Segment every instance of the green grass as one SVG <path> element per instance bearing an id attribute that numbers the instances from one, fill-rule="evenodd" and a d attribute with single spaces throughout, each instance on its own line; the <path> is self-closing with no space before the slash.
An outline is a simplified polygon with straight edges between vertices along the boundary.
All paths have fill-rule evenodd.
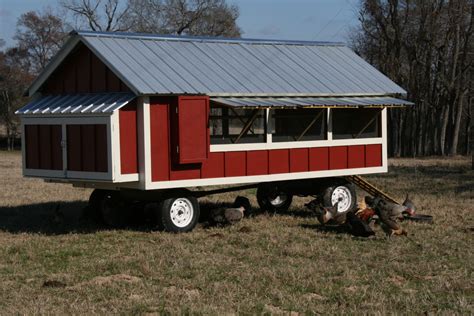
<path id="1" fill-rule="evenodd" d="M 1 190 L 0 195 L 0 310 L 2 314 L 99 314 L 200 313 L 210 314 L 233 313 L 252 313 L 286 314 L 290 312 L 336 314 L 343 313 L 416 314 L 427 313 L 474 314 L 473 244 L 474 222 L 474 174 L 467 159 L 443 160 L 437 159 L 413 160 L 392 160 L 389 174 L 370 176 L 372 181 L 401 200 L 410 191 L 421 213 L 433 215 L 436 224 L 430 225 L 408 222 L 401 224 L 409 231 L 410 237 L 387 240 L 379 228 L 374 239 L 361 239 L 323 229 L 302 206 L 309 199 L 297 198 L 289 213 L 274 216 L 263 214 L 227 228 L 206 228 L 202 223 L 191 233 L 178 235 L 152 231 L 145 225 L 137 224 L 123 230 L 107 230 L 81 218 L 81 212 L 91 191 L 58 184 L 47 184 L 37 180 L 20 178 L 20 156 L 0 153 Z M 232 201 L 238 193 L 228 193 L 200 199 L 204 207 Z M 59 200 L 64 217 L 58 220 L 53 217 L 54 207 Z M 255 206 L 254 190 L 239 193 L 247 195 Z M 55 286 L 43 286 L 45 281 L 59 281 Z"/>

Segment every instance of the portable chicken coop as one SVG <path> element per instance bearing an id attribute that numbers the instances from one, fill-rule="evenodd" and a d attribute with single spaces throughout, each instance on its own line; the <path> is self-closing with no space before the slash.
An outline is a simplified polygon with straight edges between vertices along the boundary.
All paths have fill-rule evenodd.
<path id="1" fill-rule="evenodd" d="M 277 210 L 288 207 L 293 194 L 322 194 L 329 189 L 331 204 L 339 199 L 341 212 L 355 204 L 354 189 L 341 176 L 387 172 L 387 107 L 400 107 L 411 103 L 395 97 L 406 95 L 405 91 L 345 46 L 338 43 L 160 36 L 122 33 L 73 32 L 63 48 L 33 83 L 27 93 L 33 100 L 17 112 L 21 117 L 22 127 L 23 175 L 98 189 L 91 195 L 91 205 L 100 209 L 116 205 L 118 200 L 130 196 L 161 201 L 160 221 L 166 229 L 176 231 L 190 230 L 194 227 L 199 211 L 193 192 L 184 188 L 249 183 L 260 184 L 257 193 L 261 207 Z"/>

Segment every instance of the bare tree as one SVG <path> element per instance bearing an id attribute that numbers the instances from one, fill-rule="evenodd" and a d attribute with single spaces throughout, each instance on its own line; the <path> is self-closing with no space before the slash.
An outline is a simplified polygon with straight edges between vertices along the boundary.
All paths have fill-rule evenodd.
<path id="1" fill-rule="evenodd" d="M 353 36 L 352 43 L 357 52 L 374 64 L 401 85 L 407 89 L 409 98 L 415 102 L 416 106 L 405 111 L 389 110 L 390 138 L 390 153 L 395 156 L 406 155 L 455 154 L 467 146 L 460 146 L 460 138 L 468 143 L 469 137 L 461 128 L 468 119 L 466 108 L 472 94 L 473 44 L 473 25 L 474 5 L 472 0 L 447 1 L 443 0 L 361 0 L 359 19 L 361 23 L 359 31 Z"/>
<path id="2" fill-rule="evenodd" d="M 29 51 L 16 48 L 11 48 L 4 51 L 0 52 L 0 122 L 5 126 L 7 135 L 7 149 L 12 150 L 14 146 L 14 140 L 19 133 L 18 126 L 18 117 L 13 113 L 26 102 L 26 98 L 23 97 L 23 93 L 31 81 L 33 77 L 28 70 L 29 66 Z"/>
<path id="3" fill-rule="evenodd" d="M 233 5 L 228 5 L 225 0 L 129 0 L 127 14 L 124 18 L 123 24 L 130 26 L 130 30 L 138 32 L 183 35 L 197 35 L 216 36 L 239 37 L 241 33 L 236 21 L 239 15 L 238 8 Z"/>
<path id="4" fill-rule="evenodd" d="M 60 4 L 71 13 L 76 20 L 75 26 L 81 28 L 87 25 L 90 30 L 97 31 L 111 31 L 113 32 L 126 31 L 131 28 L 124 23 L 128 10 L 128 5 L 118 0 L 61 0 Z"/>
<path id="5" fill-rule="evenodd" d="M 66 35 L 63 22 L 60 17 L 53 14 L 49 9 L 41 13 L 32 11 L 22 14 L 18 20 L 16 33 L 14 37 L 17 41 L 19 50 L 26 52 L 31 64 L 33 72 L 37 73 L 43 69 L 49 61 L 60 48 Z"/>

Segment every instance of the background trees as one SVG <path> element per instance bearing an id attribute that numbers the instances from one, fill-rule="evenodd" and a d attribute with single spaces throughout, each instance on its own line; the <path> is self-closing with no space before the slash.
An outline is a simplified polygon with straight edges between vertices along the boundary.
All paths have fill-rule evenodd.
<path id="1" fill-rule="evenodd" d="M 472 0 L 360 0 L 359 14 L 360 26 L 351 36 L 351 44 L 357 52 L 408 91 L 408 98 L 416 103 L 415 107 L 403 110 L 397 109 L 389 110 L 389 155 L 394 156 L 408 156 L 468 154 L 473 152 L 473 98 L 474 26 L 473 22 L 474 4 Z M 239 15 L 238 8 L 222 0 L 58 0 L 67 14 L 45 10 L 41 12 L 27 12 L 19 18 L 15 37 L 16 47 L 6 48 L 0 44 L 0 114 L 0 121 L 6 128 L 9 140 L 16 136 L 17 122 L 13 114 L 15 109 L 26 102 L 20 96 L 35 75 L 43 69 L 62 44 L 70 28 L 100 31 L 129 31 L 166 34 L 240 37 L 241 31 L 236 21 Z"/>
<path id="2" fill-rule="evenodd" d="M 0 39 L 0 67 L 0 125 L 4 130 L 7 149 L 13 149 L 14 141 L 19 135 L 19 122 L 14 112 L 29 101 L 23 95 L 31 82 L 57 52 L 63 43 L 69 30 L 74 28 L 98 31 L 134 31 L 139 32 L 184 35 L 197 35 L 239 37 L 241 32 L 236 22 L 239 14 L 237 6 L 228 5 L 225 0 L 59 0 L 66 14 L 54 12 L 50 9 L 39 12 L 31 11 L 20 16 L 17 23 L 17 30 L 15 36 L 16 46 L 4 49 L 4 41 Z"/>
<path id="3" fill-rule="evenodd" d="M 473 39 L 473 21 L 474 5 L 472 0 L 458 0 L 454 1 L 442 0 L 362 0 L 359 14 L 360 28 L 352 37 L 352 44 L 356 51 L 408 91 L 408 98 L 416 103 L 415 107 L 405 110 L 389 110 L 390 138 L 390 154 L 394 156 L 451 155 L 458 153 L 468 154 L 472 149 L 469 145 L 472 141 L 473 59 L 474 54 Z"/>

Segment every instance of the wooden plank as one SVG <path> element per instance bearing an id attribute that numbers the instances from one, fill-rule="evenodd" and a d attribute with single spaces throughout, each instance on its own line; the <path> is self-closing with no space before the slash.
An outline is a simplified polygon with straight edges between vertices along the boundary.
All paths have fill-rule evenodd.
<path id="1" fill-rule="evenodd" d="M 277 150 L 270 150 L 269 153 L 269 173 L 271 174 L 282 173 L 288 173 L 289 171 L 289 149 L 279 149 Z"/>
<path id="2" fill-rule="evenodd" d="M 26 169 L 39 169 L 39 138 L 38 125 L 25 125 L 25 140 L 26 162 Z"/>
<path id="3" fill-rule="evenodd" d="M 82 161 L 81 130 L 81 125 L 67 125 L 67 162 L 68 160 L 67 166 L 67 170 L 74 171 L 82 171 Z"/>
<path id="4" fill-rule="evenodd" d="M 39 167 L 41 169 L 51 170 L 52 166 L 52 162 L 51 135 L 51 125 L 39 125 Z"/>
<path id="5" fill-rule="evenodd" d="M 304 172 L 309 171 L 309 156 L 308 149 L 306 148 L 301 148 L 297 149 L 290 149 L 290 172 Z"/>
<path id="6" fill-rule="evenodd" d="M 309 169 L 310 171 L 314 171 L 329 170 L 329 148 L 327 147 L 320 147 L 318 148 L 310 148 L 309 151 Z"/>
<path id="7" fill-rule="evenodd" d="M 98 172 L 108 172 L 108 153 L 107 130 L 107 124 L 96 124 L 95 127 L 95 171 Z"/>
<path id="8" fill-rule="evenodd" d="M 151 157 L 152 181 L 162 181 L 169 180 L 170 176 L 170 164 L 169 141 L 169 122 L 168 117 L 169 105 L 166 101 L 155 98 L 151 100 L 150 111 L 150 145 Z"/>
<path id="9" fill-rule="evenodd" d="M 268 151 L 264 150 L 259 150 L 261 151 L 248 151 L 247 154 L 247 175 L 261 175 L 268 174 Z"/>
<path id="10" fill-rule="evenodd" d="M 136 103 L 134 102 L 127 105 L 119 110 L 120 139 L 120 148 L 121 170 L 121 174 L 131 174 L 138 173 L 138 153 L 137 130 L 137 112 Z"/>
<path id="11" fill-rule="evenodd" d="M 63 168 L 62 145 L 61 147 L 62 135 L 62 126 L 60 125 L 52 125 L 51 128 L 51 152 L 52 164 L 51 168 L 54 170 L 62 170 Z"/>
<path id="12" fill-rule="evenodd" d="M 95 148 L 96 150 L 95 137 L 96 139 L 95 132 L 95 125 L 81 125 L 81 153 L 82 167 L 82 171 L 94 172 L 96 168 L 95 165 L 96 155 Z"/>

